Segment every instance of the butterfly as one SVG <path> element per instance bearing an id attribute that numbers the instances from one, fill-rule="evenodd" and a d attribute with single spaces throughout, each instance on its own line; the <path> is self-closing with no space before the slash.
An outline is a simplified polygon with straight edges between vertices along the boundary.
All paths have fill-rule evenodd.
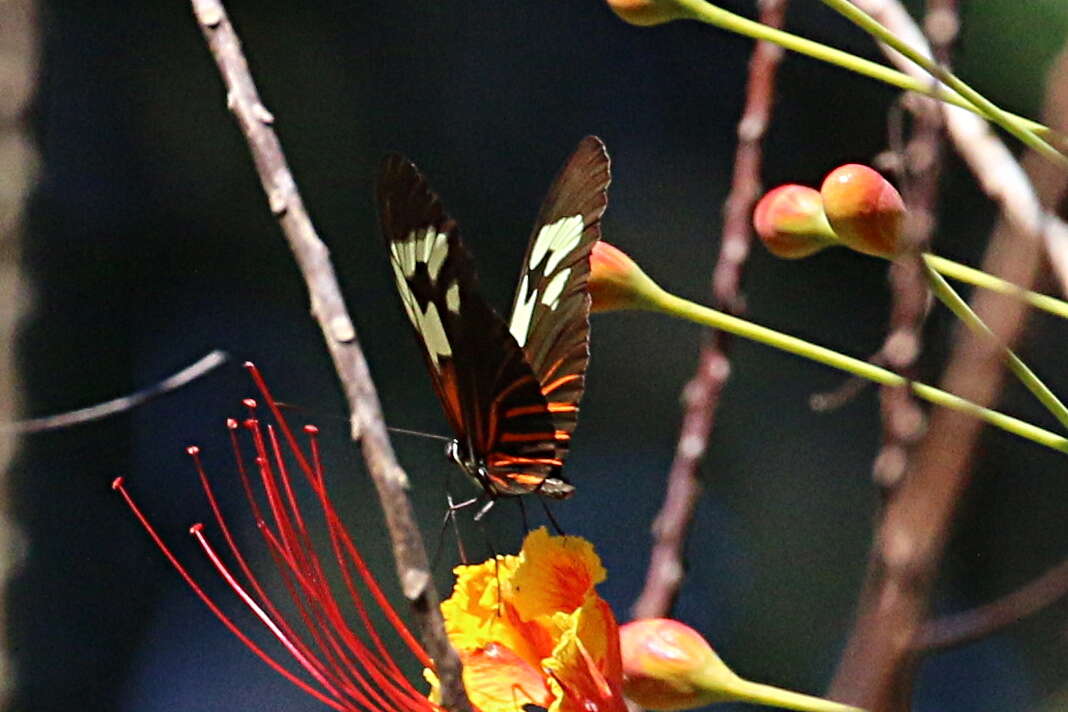
<path id="1" fill-rule="evenodd" d="M 510 316 L 506 322 L 480 295 L 473 263 L 460 238 L 458 227 L 414 164 L 395 153 L 383 159 L 376 192 L 380 221 L 401 302 L 413 328 L 435 390 L 455 436 L 445 452 L 482 490 L 489 505 L 499 497 L 538 493 L 557 500 L 569 497 L 575 488 L 560 474 L 576 424 L 589 355 L 589 254 L 600 235 L 600 222 L 606 206 L 611 165 L 603 142 L 591 135 L 581 141 L 552 184 L 538 214 L 522 266 Z"/>

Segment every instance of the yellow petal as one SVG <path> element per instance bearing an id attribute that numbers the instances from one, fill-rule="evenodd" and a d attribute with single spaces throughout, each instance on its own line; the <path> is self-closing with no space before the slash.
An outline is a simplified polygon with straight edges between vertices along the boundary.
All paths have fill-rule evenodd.
<path id="1" fill-rule="evenodd" d="M 528 534 L 523 544 L 519 563 L 509 581 L 510 598 L 522 619 L 527 620 L 560 612 L 569 613 L 580 607 L 595 585 L 605 579 L 606 573 L 590 542 L 580 537 L 568 536 L 551 536 L 543 526 Z"/>

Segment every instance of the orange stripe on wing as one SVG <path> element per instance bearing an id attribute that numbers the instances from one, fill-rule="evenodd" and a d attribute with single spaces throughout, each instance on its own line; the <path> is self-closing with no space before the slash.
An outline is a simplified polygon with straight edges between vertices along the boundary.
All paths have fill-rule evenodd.
<path id="1" fill-rule="evenodd" d="M 491 454 L 487 459 L 487 465 L 491 467 L 501 467 L 518 464 L 527 465 L 539 465 L 562 466 L 562 460 L 555 458 L 535 458 L 497 454 Z"/>
<path id="2" fill-rule="evenodd" d="M 571 374 L 557 379 L 548 384 L 544 385 L 541 390 L 543 395 L 547 395 L 552 392 L 567 384 L 575 381 L 580 378 L 580 374 Z"/>
<path id="3" fill-rule="evenodd" d="M 524 433 L 505 432 L 500 435 L 500 442 L 527 442 L 546 441 L 554 439 L 554 433 L 548 432 Z"/>
<path id="4" fill-rule="evenodd" d="M 578 405 L 571 403 L 561 403 L 553 402 L 545 404 L 538 404 L 523 406 L 519 406 L 508 409 L 504 414 L 503 418 L 513 418 L 525 415 L 544 413 L 546 412 L 553 413 L 576 412 L 579 410 Z"/>
<path id="5" fill-rule="evenodd" d="M 510 485 L 517 484 L 528 487 L 532 489 L 539 487 L 546 479 L 545 475 L 522 473 L 510 473 L 505 476 L 491 475 L 491 479 L 498 489 L 506 489 Z"/>
<path id="6" fill-rule="evenodd" d="M 570 440 L 571 436 L 569 432 L 562 430 L 557 430 L 552 433 L 520 433 L 506 432 L 501 435 L 500 442 L 535 442 L 545 440 Z"/>

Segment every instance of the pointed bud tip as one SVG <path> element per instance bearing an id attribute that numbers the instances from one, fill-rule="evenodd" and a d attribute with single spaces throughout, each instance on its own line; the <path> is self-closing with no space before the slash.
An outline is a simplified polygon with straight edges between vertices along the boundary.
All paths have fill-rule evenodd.
<path id="1" fill-rule="evenodd" d="M 838 242 L 825 215 L 820 193 L 812 188 L 796 184 L 784 184 L 768 192 L 758 201 L 753 214 L 754 229 L 767 249 L 775 256 L 786 259 L 802 259 Z"/>
<path id="2" fill-rule="evenodd" d="M 621 19 L 630 24 L 637 26 L 652 26 L 662 24 L 685 17 L 684 11 L 675 0 L 606 0 L 611 10 Z"/>
<path id="3" fill-rule="evenodd" d="M 640 308 L 649 303 L 660 289 L 628 255 L 614 246 L 604 241 L 598 241 L 593 247 L 590 257 L 590 273 L 588 285 L 592 301 L 591 310 L 595 312 Z"/>
<path id="4" fill-rule="evenodd" d="M 621 650 L 624 670 L 624 694 L 632 700 L 649 710 L 675 710 L 690 709 L 729 698 L 729 687 L 738 679 L 718 657 L 705 639 L 696 631 L 683 623 L 669 619 L 649 619 L 634 621 L 620 627 Z"/>
<path id="5" fill-rule="evenodd" d="M 846 164 L 831 171 L 824 180 L 820 190 L 827 219 L 842 243 L 859 252 L 881 257 L 892 258 L 901 248 L 901 235 L 906 209 L 899 192 L 879 173 L 870 167 L 859 164 Z"/>

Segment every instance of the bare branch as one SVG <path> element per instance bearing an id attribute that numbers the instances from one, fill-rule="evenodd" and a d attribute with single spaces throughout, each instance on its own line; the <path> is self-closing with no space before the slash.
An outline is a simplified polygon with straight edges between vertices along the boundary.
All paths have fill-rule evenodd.
<path id="1" fill-rule="evenodd" d="M 0 432 L 10 432 L 22 434 L 34 433 L 64 428 L 97 420 L 132 409 L 156 397 L 177 389 L 201 377 L 229 360 L 229 354 L 220 350 L 213 350 L 196 362 L 163 380 L 133 393 L 83 408 L 52 415 L 23 420 L 0 425 Z"/>
<path id="2" fill-rule="evenodd" d="M 645 586 L 631 612 L 634 618 L 662 617 L 669 612 L 683 579 L 683 548 L 701 490 L 697 470 L 706 450 L 721 393 L 730 373 L 728 356 L 731 340 L 728 334 L 718 332 L 708 336 L 701 350 L 695 375 L 685 387 L 682 396 L 684 415 L 675 455 L 669 474 L 665 499 L 652 527 L 654 539 Z M 750 60 L 746 104 L 738 126 L 738 139 L 731 190 L 725 202 L 724 223 L 718 260 L 712 277 L 712 296 L 716 306 L 736 314 L 744 312 L 744 302 L 739 290 L 743 267 L 749 253 L 751 240 L 750 214 L 761 189 L 762 141 L 770 121 L 776 73 L 782 56 L 782 49 L 767 42 L 758 42 Z M 773 27 L 782 27 L 787 0 L 760 0 L 760 22 Z"/>
<path id="3" fill-rule="evenodd" d="M 30 308 L 29 280 L 21 265 L 21 247 L 26 227 L 24 212 L 36 178 L 38 157 L 27 115 L 31 99 L 37 87 L 39 67 L 39 19 L 35 0 L 10 0 L 0 3 L 0 156 L 0 346 L 0 421 L 15 419 L 19 405 L 15 337 L 18 325 Z M 15 669 L 9 658 L 9 633 L 7 623 L 11 610 L 8 599 L 9 579 L 19 559 L 23 533 L 12 513 L 14 499 L 11 494 L 12 479 L 10 469 L 16 450 L 17 440 L 13 433 L 0 431 L 0 493 L 3 503 L 0 507 L 0 635 L 5 641 L 0 647 L 0 708 L 7 708 L 14 691 L 26 672 Z"/>
<path id="4" fill-rule="evenodd" d="M 923 640 L 929 595 L 960 497 L 969 482 L 972 452 L 980 430 L 979 424 L 943 409 L 934 410 L 929 433 L 919 447 L 914 462 L 900 488 L 892 496 L 878 530 L 861 599 L 857 622 L 831 687 L 831 696 L 876 712 L 895 712 L 909 709 L 913 674 L 918 658 L 917 641 Z M 974 298 L 974 308 L 995 334 L 994 340 L 963 331 L 957 342 L 943 380 L 944 387 L 983 406 L 993 404 L 999 394 L 1004 375 L 1000 360 L 1001 350 L 1016 339 L 1025 325 L 1026 307 L 994 294 L 979 291 Z M 1056 234 L 1059 224 L 1041 210 L 1029 181 L 1024 177 L 1022 187 L 1036 212 L 1022 226 L 1006 205 L 1017 205 L 1019 196 L 1004 196 L 1002 225 L 993 234 L 984 259 L 984 270 L 1027 286 L 1033 285 L 1041 264 L 1041 246 L 1052 244 L 1047 227 Z M 1033 223 L 1037 230 L 1031 233 L 1017 231 Z M 970 152 L 972 147 L 957 145 L 959 151 Z M 947 121 L 952 125 L 951 110 L 947 110 Z M 1057 94 L 1060 82 L 1052 83 Z"/>
<path id="5" fill-rule="evenodd" d="M 272 125 L 274 119 L 260 99 L 235 32 L 219 0 L 192 0 L 193 11 L 227 89 L 227 103 L 243 132 L 270 206 L 294 255 L 308 289 L 312 313 L 322 331 L 350 409 L 352 437 L 361 443 L 363 455 L 379 496 L 388 527 L 401 586 L 420 627 L 421 635 L 442 684 L 442 705 L 451 710 L 471 710 L 462 686 L 460 660 L 446 637 L 425 549 L 407 493 L 408 477 L 397 462 L 387 434 L 377 393 L 336 279 L 327 248 L 318 237 L 306 211 Z"/>
<path id="6" fill-rule="evenodd" d="M 1038 612 L 1068 595 L 1068 560 L 1065 560 L 1016 590 L 990 603 L 961 613 L 948 615 L 929 621 L 922 627 L 913 643 L 914 649 L 925 652 L 944 649 L 957 646 L 983 638 Z"/>

